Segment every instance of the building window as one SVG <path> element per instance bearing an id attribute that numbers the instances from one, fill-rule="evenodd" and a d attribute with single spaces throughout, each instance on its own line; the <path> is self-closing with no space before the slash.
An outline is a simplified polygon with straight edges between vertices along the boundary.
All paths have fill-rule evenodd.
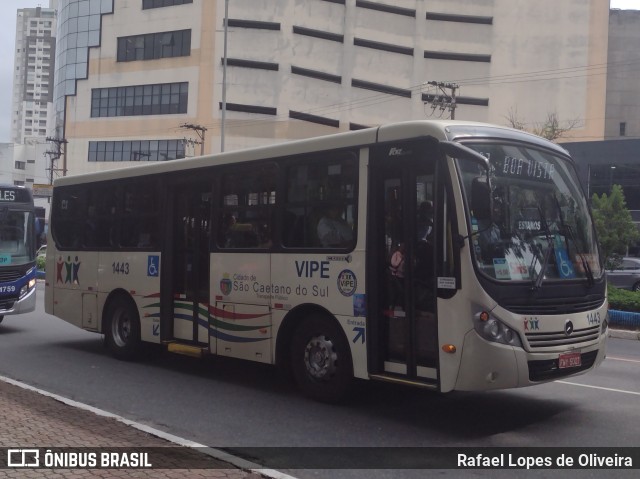
<path id="1" fill-rule="evenodd" d="M 156 84 L 92 89 L 91 117 L 107 117 L 174 114 L 187 113 L 188 93 L 188 82 Z"/>
<path id="2" fill-rule="evenodd" d="M 143 0 L 142 5 L 142 9 L 149 9 L 165 7 L 177 5 L 188 4 L 193 3 L 193 0 Z"/>
<path id="3" fill-rule="evenodd" d="M 183 140 L 175 139 L 170 140 L 150 140 L 128 141 L 89 141 L 88 162 L 111 162 L 134 161 L 165 161 L 177 159 L 185 157 L 185 152 Z"/>
<path id="4" fill-rule="evenodd" d="M 191 49 L 191 30 L 181 30 L 177 31 L 156 33 L 118 38 L 117 62 L 144 60 L 149 60 L 174 57 L 189 56 Z"/>
<path id="5" fill-rule="evenodd" d="M 620 136 L 626 136 L 626 122 L 620 122 L 619 127 L 619 132 Z"/>
<path id="6" fill-rule="evenodd" d="M 25 170 L 26 168 L 26 163 L 22 161 L 15 161 L 15 169 L 20 170 Z"/>

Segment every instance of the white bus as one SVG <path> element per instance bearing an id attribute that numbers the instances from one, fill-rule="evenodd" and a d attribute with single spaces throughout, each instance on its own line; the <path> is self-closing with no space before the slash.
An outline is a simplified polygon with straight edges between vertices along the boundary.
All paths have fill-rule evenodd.
<path id="1" fill-rule="evenodd" d="M 290 370 L 303 393 L 327 402 L 343 397 L 354 377 L 414 385 L 442 392 L 522 387 L 582 373 L 595 368 L 605 357 L 607 322 L 606 283 L 588 203 L 566 150 L 527 133 L 490 125 L 447 121 L 414 121 L 253 149 L 58 179 L 54 186 L 47 254 L 46 311 L 84 329 L 101 333 L 116 358 L 134 358 L 143 342 L 162 344 L 170 351 L 197 356 L 212 354 L 274 364 Z"/>

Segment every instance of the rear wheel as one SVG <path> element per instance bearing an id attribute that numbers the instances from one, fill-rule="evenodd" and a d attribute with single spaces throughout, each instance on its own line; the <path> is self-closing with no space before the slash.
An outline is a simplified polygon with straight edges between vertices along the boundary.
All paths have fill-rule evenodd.
<path id="1" fill-rule="evenodd" d="M 119 359 L 128 360 L 136 359 L 140 351 L 140 323 L 138 311 L 134 303 L 131 299 L 122 296 L 118 296 L 110 302 L 106 312 L 104 330 L 107 345 L 114 356 Z"/>
<path id="2" fill-rule="evenodd" d="M 294 377 L 298 385 L 304 394 L 314 399 L 325 402 L 335 402 L 344 398 L 352 382 L 353 374 L 352 360 L 349 346 L 344 334 L 335 321 L 321 315 L 314 315 L 303 321 L 297 328 L 293 335 L 291 351 L 291 364 Z"/>

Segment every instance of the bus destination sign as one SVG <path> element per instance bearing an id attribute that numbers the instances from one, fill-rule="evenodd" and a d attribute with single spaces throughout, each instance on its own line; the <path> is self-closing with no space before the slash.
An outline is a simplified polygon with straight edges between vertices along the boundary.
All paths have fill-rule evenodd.
<path id="1" fill-rule="evenodd" d="M 30 196 L 27 190 L 7 188 L 0 188 L 0 203 L 30 202 Z"/>

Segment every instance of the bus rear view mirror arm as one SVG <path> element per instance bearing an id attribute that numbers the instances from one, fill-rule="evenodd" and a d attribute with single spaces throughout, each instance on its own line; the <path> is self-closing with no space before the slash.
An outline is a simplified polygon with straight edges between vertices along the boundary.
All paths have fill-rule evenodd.
<path id="1" fill-rule="evenodd" d="M 489 171 L 490 166 L 488 158 L 470 148 L 463 145 L 457 142 L 451 141 L 441 141 L 439 144 L 441 151 L 453 158 L 466 159 L 479 163 L 483 168 Z"/>

